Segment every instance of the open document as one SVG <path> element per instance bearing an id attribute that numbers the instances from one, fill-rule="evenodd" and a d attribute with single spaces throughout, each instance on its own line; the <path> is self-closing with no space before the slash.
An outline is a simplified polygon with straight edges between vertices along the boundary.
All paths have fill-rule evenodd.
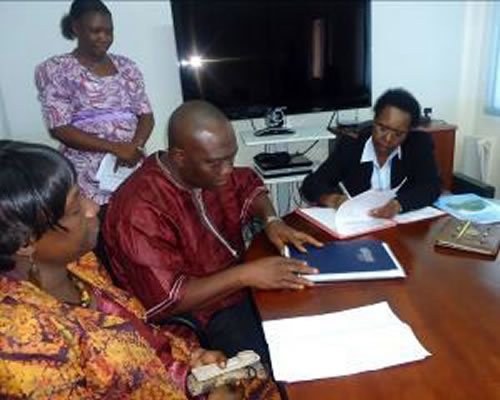
<path id="1" fill-rule="evenodd" d="M 132 174 L 138 166 L 130 168 L 129 167 L 121 166 L 115 171 L 116 158 L 112 153 L 107 153 L 101 162 L 98 170 L 96 174 L 96 178 L 99 182 L 99 189 L 105 191 L 112 192 L 116 190 L 120 184 Z"/>
<path id="2" fill-rule="evenodd" d="M 383 191 L 369 190 L 364 192 L 346 201 L 336 210 L 331 208 L 319 207 L 302 208 L 297 210 L 297 214 L 303 217 L 335 237 L 342 239 L 364 234 L 378 230 L 392 227 L 400 223 L 408 223 L 439 216 L 446 213 L 433 207 L 425 207 L 421 209 L 400 214 L 391 219 L 377 218 L 370 216 L 369 213 L 372 209 L 380 207 L 384 205 L 396 196 L 396 189 Z"/>
<path id="3" fill-rule="evenodd" d="M 269 348 L 275 378 L 280 381 L 293 382 L 336 377 L 384 368 L 423 359 L 431 355 L 420 343 L 409 326 L 398 319 L 385 301 L 376 304 L 328 314 L 267 321 L 263 323 L 265 335 Z"/>

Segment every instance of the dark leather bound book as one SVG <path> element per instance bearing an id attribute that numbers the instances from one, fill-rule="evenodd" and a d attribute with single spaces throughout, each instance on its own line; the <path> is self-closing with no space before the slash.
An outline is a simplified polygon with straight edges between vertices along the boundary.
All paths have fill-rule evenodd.
<path id="1" fill-rule="evenodd" d="M 437 246 L 456 249 L 471 252 L 494 256 L 497 254 L 500 246 L 500 224 L 479 224 L 461 220 L 454 218 L 450 218 L 441 229 L 435 240 L 435 245 Z"/>

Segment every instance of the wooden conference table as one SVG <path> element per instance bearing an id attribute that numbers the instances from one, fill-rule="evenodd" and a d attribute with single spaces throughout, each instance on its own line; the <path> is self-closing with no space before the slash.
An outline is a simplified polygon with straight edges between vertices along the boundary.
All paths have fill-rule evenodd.
<path id="1" fill-rule="evenodd" d="M 399 318 L 410 325 L 420 342 L 432 355 L 424 360 L 390 368 L 343 377 L 288 384 L 286 388 L 290 400 L 317 400 L 328 399 L 351 400 L 448 400 L 500 400 L 500 260 L 451 250 L 438 250 L 433 247 L 433 239 L 447 217 L 437 219 L 399 226 L 362 237 L 382 239 L 388 243 L 407 272 L 407 279 L 401 280 L 346 282 L 317 285 L 313 288 L 301 291 L 255 291 L 254 296 L 263 320 L 332 312 L 386 300 Z M 262 234 L 254 240 L 247 254 L 247 261 L 277 253 Z M 313 234 L 321 240 L 329 240 L 328 236 L 295 215 L 291 215 L 286 220 L 293 226 Z"/>

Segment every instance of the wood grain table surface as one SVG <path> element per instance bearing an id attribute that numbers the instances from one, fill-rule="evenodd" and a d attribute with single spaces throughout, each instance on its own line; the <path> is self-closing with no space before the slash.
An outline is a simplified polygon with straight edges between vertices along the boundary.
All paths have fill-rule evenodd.
<path id="1" fill-rule="evenodd" d="M 399 318 L 410 325 L 419 340 L 432 355 L 424 360 L 384 369 L 337 378 L 287 384 L 286 389 L 290 400 L 317 400 L 328 399 L 351 400 L 452 400 L 500 400 L 500 263 L 498 259 L 450 250 L 440 250 L 433 247 L 434 238 L 447 217 L 399 226 L 361 237 L 381 239 L 388 243 L 407 273 L 407 278 L 400 280 L 381 280 L 319 284 L 313 288 L 300 291 L 283 290 L 277 291 L 254 291 L 254 297 L 263 320 L 309 315 L 338 311 L 383 301 L 387 301 Z M 247 252 L 246 260 L 278 254 L 263 235 L 257 235 Z M 293 213 L 286 219 L 291 225 L 313 234 L 323 241 L 333 240 Z"/>

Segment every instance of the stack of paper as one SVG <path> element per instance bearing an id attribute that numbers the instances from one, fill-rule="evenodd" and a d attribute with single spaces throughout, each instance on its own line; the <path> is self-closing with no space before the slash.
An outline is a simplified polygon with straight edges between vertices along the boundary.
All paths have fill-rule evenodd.
<path id="1" fill-rule="evenodd" d="M 433 218 L 445 215 L 445 212 L 430 206 L 419 209 L 398 214 L 392 218 L 395 222 L 399 224 L 403 224 L 410 223 Z"/>
<path id="2" fill-rule="evenodd" d="M 384 368 L 426 358 L 430 354 L 419 342 L 409 326 L 398 319 L 386 302 L 376 304 L 339 312 L 313 316 L 267 321 L 263 322 L 266 339 L 269 345 L 274 374 L 277 380 L 292 382 L 335 377 Z"/>
<path id="3" fill-rule="evenodd" d="M 121 166 L 115 170 L 115 166 L 117 161 L 116 157 L 110 153 L 107 153 L 104 157 L 101 162 L 98 170 L 96 174 L 96 178 L 99 182 L 99 189 L 105 191 L 112 192 L 116 190 L 120 184 L 132 174 L 138 167 L 138 165 L 132 168 Z"/>

